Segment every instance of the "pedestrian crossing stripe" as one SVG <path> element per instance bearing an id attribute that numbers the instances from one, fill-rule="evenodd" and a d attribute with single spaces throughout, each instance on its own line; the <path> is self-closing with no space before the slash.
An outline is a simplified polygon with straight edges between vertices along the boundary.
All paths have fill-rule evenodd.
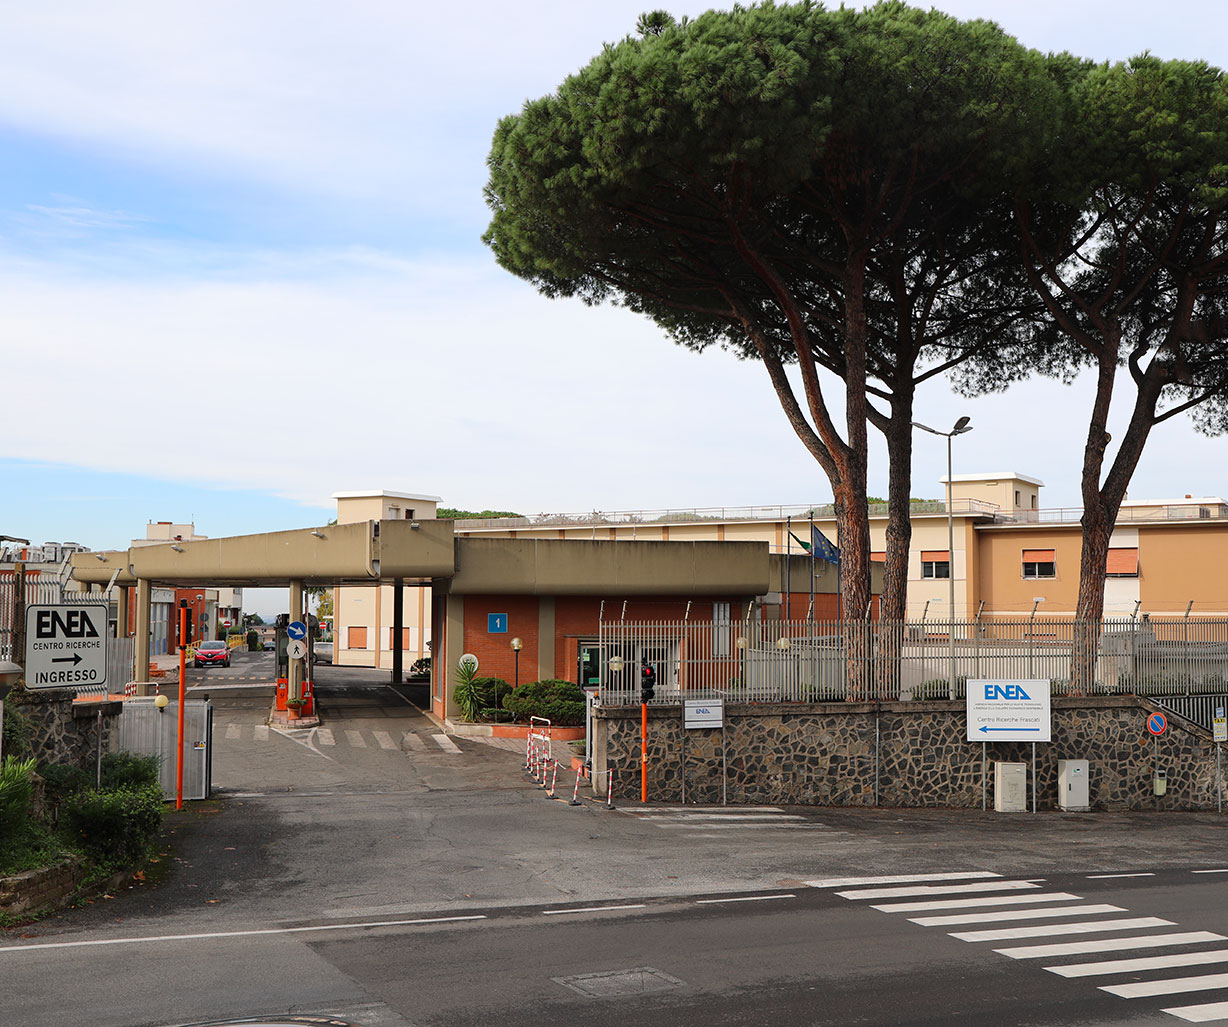
<path id="1" fill-rule="evenodd" d="M 436 746 L 432 749 L 420 734 L 405 731 L 398 741 L 387 730 L 370 730 L 370 736 L 380 750 L 414 753 L 418 754 L 436 751 L 450 755 L 459 755 L 464 753 L 446 734 L 433 734 L 429 736 Z M 365 749 L 370 747 L 363 731 L 352 729 L 341 729 L 346 745 L 352 748 Z M 315 742 L 321 746 L 334 747 L 338 745 L 337 732 L 330 728 L 320 727 L 313 730 Z M 246 726 L 239 723 L 225 724 L 224 736 L 227 741 L 241 741 Z M 251 737 L 253 741 L 264 742 L 270 739 L 270 727 L 266 724 L 251 725 Z"/>
<path id="2" fill-rule="evenodd" d="M 1020 881 L 996 880 L 970 884 L 945 884 L 998 875 L 978 871 L 854 878 L 831 878 L 805 882 L 814 887 L 859 889 L 833 893 L 850 901 L 891 896 L 922 900 L 871 905 L 878 912 L 903 912 L 940 909 L 965 910 L 942 915 L 907 918 L 922 928 L 992 923 L 1002 926 L 973 930 L 947 932 L 950 938 L 973 943 L 1120 932 L 1129 933 L 1112 937 L 993 948 L 994 953 L 1018 960 L 1200 945 L 1228 941 L 1228 937 L 1209 931 L 1169 931 L 1178 924 L 1159 917 L 1119 917 L 1018 926 L 1010 922 L 1129 912 L 1122 907 L 1108 904 L 1089 904 L 1073 893 L 1036 893 L 1022 890 L 1043 885 L 1043 879 Z M 1043 970 L 1068 978 L 1088 976 L 1133 975 L 1141 971 L 1173 969 L 1228 962 L 1228 946 L 1210 950 L 1044 966 Z M 1228 989 L 1228 971 L 1175 978 L 1098 985 L 1099 990 L 1126 1000 Z M 1194 1024 L 1228 1020 L 1228 1000 L 1163 1008 L 1163 1013 Z M 959 896 L 925 901 L 923 896 L 954 893 Z M 982 911 L 985 905 L 1025 907 Z M 1085 902 L 1081 905 L 1039 905 L 1051 902 Z M 974 894 L 987 891 L 1001 892 L 996 895 Z M 1162 933 L 1134 933 L 1158 930 Z"/>

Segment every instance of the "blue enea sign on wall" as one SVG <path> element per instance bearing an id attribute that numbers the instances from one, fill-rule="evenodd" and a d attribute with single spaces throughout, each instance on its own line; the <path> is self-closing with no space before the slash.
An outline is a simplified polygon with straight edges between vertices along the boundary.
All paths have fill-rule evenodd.
<path id="1" fill-rule="evenodd" d="M 488 613 L 488 633 L 506 633 L 508 630 L 508 614 L 504 613 Z"/>

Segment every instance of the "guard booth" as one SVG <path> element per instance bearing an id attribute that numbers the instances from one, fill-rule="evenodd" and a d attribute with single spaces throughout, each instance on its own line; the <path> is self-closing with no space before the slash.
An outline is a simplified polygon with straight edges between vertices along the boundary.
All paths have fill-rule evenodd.
<path id="1" fill-rule="evenodd" d="M 289 694 L 289 658 L 287 649 L 290 618 L 287 612 L 275 617 L 276 710 L 286 711 Z M 314 686 L 313 679 L 314 657 L 314 641 L 319 629 L 318 619 L 313 615 L 308 614 L 306 620 L 308 629 L 306 641 L 308 648 L 307 656 L 303 661 L 303 675 L 302 696 L 305 701 L 300 709 L 303 717 L 314 715 Z"/>

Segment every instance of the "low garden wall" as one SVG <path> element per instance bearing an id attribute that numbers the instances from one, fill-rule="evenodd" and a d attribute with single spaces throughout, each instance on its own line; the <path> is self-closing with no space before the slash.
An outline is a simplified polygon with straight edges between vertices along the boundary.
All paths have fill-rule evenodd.
<path id="1" fill-rule="evenodd" d="M 6 714 L 14 713 L 28 720 L 29 734 L 29 752 L 41 765 L 68 764 L 81 767 L 94 766 L 98 752 L 99 710 L 101 710 L 102 749 L 103 755 L 112 750 L 121 702 L 74 703 L 72 691 L 12 691 L 5 699 Z"/>
<path id="2" fill-rule="evenodd" d="M 768 703 L 725 706 L 724 748 L 721 729 L 683 730 L 681 707 L 650 707 L 648 730 L 648 786 L 650 801 L 716 803 L 766 804 L 916 806 L 979 807 L 982 801 L 982 743 L 966 741 L 966 705 L 961 701 L 883 703 Z M 1093 810 L 1216 809 L 1216 748 L 1209 732 L 1169 712 L 1166 734 L 1154 741 L 1145 728 L 1147 717 L 1157 707 L 1135 696 L 1052 699 L 1052 742 L 1036 744 L 1037 808 L 1056 809 L 1058 760 L 1087 758 Z M 613 767 L 615 796 L 640 798 L 640 706 L 594 709 L 594 779 L 604 789 L 606 767 Z M 988 803 L 993 804 L 993 763 L 999 761 L 1028 763 L 1030 785 L 1031 743 L 986 743 Z M 1167 795 L 1153 796 L 1153 770 L 1157 763 L 1167 774 Z"/>
<path id="3" fill-rule="evenodd" d="M 0 913 L 14 916 L 59 905 L 76 891 L 84 876 L 83 861 L 77 857 L 67 857 L 55 865 L 0 878 Z"/>

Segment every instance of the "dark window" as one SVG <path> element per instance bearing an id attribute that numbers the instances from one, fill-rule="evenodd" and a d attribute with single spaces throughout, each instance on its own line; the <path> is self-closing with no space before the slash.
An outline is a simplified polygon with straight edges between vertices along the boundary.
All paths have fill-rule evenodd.
<path id="1" fill-rule="evenodd" d="M 922 560 L 922 579 L 948 579 L 950 576 L 950 564 L 949 560 L 937 561 L 926 561 Z"/>

